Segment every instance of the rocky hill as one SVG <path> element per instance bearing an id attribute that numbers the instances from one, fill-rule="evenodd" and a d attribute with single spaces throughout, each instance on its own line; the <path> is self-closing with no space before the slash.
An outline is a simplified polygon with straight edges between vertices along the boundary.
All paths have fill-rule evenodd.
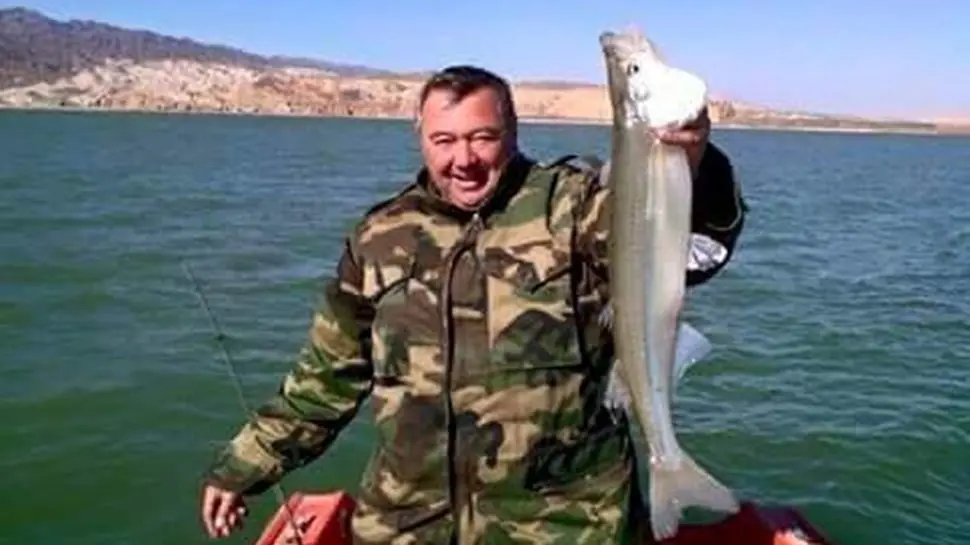
<path id="1" fill-rule="evenodd" d="M 266 57 L 219 44 L 206 44 L 187 38 L 172 37 L 145 30 L 127 29 L 94 21 L 79 20 L 59 21 L 27 8 L 0 9 L 0 88 L 29 85 L 40 82 L 50 83 L 99 66 L 109 59 L 125 59 L 138 63 L 174 59 L 192 60 L 205 64 L 220 64 L 262 70 L 278 67 L 304 67 L 346 75 L 386 75 L 392 72 L 360 66 L 335 63 L 319 60 L 277 56 Z"/>
<path id="2" fill-rule="evenodd" d="M 221 45 L 208 44 L 142 30 L 127 29 L 92 21 L 57 21 L 31 9 L 17 8 L 0 10 L 0 107 L 50 107 L 300 115 L 388 117 L 412 117 L 422 74 L 403 74 L 372 68 L 311 59 L 264 56 Z M 513 91 L 522 117 L 579 122 L 603 122 L 611 113 L 603 86 L 565 82 L 515 82 Z M 937 131 L 937 125 L 930 122 L 891 122 L 774 110 L 716 98 L 711 103 L 711 114 L 716 124 L 749 127 L 794 127 L 839 130 L 874 130 Z"/>

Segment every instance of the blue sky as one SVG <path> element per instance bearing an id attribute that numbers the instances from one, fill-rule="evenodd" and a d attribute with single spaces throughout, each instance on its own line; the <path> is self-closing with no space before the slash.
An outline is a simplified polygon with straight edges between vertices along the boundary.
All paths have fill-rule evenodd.
<path id="1" fill-rule="evenodd" d="M 451 2 L 440 0 L 385 1 L 267 0 L 155 0 L 147 3 L 127 0 L 46 0 L 23 3 L 0 2 L 0 6 L 25 5 L 57 18 L 85 18 L 232 45 L 259 53 L 307 56 L 394 69 L 429 69 L 456 62 L 475 62 L 515 79 L 564 79 L 600 82 L 604 77 L 597 36 L 604 29 L 637 24 L 656 40 L 672 61 L 707 78 L 715 92 L 736 99 L 777 107 L 886 116 L 970 115 L 970 1 L 962 0 L 734 0 L 730 1 L 602 0 Z"/>

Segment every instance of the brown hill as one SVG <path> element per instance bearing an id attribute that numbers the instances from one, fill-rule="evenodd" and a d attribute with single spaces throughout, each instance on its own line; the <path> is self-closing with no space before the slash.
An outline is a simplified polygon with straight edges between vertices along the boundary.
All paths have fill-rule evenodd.
<path id="1" fill-rule="evenodd" d="M 131 30 L 91 21 L 57 21 L 31 10 L 17 8 L 0 11 L 0 107 L 59 107 L 140 110 L 382 117 L 412 117 L 422 73 L 402 74 L 373 68 L 314 60 L 262 56 L 225 46 L 200 43 L 187 38 L 176 38 L 142 30 Z M 611 114 L 603 86 L 565 82 L 516 82 L 513 89 L 522 117 L 575 122 L 604 122 Z M 716 124 L 749 127 L 791 127 L 839 130 L 881 130 L 936 131 L 933 122 L 889 122 L 797 112 L 785 112 L 715 98 L 711 103 L 711 115 Z"/>
<path id="2" fill-rule="evenodd" d="M 176 59 L 190 60 L 211 64 L 222 64 L 259 69 L 288 66 L 315 68 L 345 75 L 379 75 L 392 73 L 367 67 L 301 58 L 259 55 L 223 45 L 202 43 L 188 38 L 168 36 L 145 30 L 127 29 L 95 21 L 81 20 L 58 21 L 35 10 L 18 7 L 0 10 L 0 88 L 28 85 L 39 82 L 52 82 L 98 66 L 111 59 L 129 59 L 136 62 Z"/>

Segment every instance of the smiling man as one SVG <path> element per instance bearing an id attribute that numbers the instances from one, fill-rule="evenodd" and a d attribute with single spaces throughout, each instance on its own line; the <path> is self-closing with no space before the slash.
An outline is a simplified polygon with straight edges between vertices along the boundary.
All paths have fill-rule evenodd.
<path id="1" fill-rule="evenodd" d="M 542 165 L 519 151 L 516 112 L 508 84 L 480 67 L 456 66 L 433 75 L 420 94 L 418 128 L 424 165 L 411 185 L 366 212 L 347 238 L 334 277 L 326 284 L 305 345 L 277 393 L 241 430 L 208 471 L 202 499 L 202 520 L 211 537 L 228 535 L 245 515 L 243 496 L 260 493 L 288 472 L 321 456 L 370 394 L 378 437 L 361 486 L 352 526 L 355 544 L 407 543 L 436 544 L 533 543 L 622 544 L 639 532 L 632 458 L 625 419 L 603 407 L 612 355 L 611 335 L 597 320 L 609 296 L 606 257 L 611 192 L 599 183 L 596 171 L 565 158 Z M 687 279 L 692 285 L 708 280 L 728 262 L 743 223 L 744 209 L 728 158 L 708 141 L 709 123 L 705 115 L 695 125 L 663 137 L 687 148 L 695 173 L 694 231 L 698 242 Z"/>
<path id="2" fill-rule="evenodd" d="M 497 85 L 481 85 L 480 80 L 458 70 L 443 74 L 426 87 L 420 98 L 419 128 L 421 148 L 429 180 L 444 200 L 466 210 L 472 210 L 480 204 L 493 192 L 506 165 L 518 153 L 516 117 L 512 100 L 506 87 Z"/>

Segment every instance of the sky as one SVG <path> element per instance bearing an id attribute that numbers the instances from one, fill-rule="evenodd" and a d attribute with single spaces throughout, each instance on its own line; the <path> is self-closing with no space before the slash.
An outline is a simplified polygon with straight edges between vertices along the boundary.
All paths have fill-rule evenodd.
<path id="1" fill-rule="evenodd" d="M 81 18 L 228 45 L 258 53 L 303 56 L 397 70 L 428 70 L 459 62 L 477 63 L 512 79 L 560 79 L 600 83 L 606 78 L 597 38 L 600 32 L 635 24 L 657 43 L 671 63 L 705 77 L 715 95 L 771 107 L 872 116 L 901 117 L 970 116 L 970 0 L 734 0 L 730 1 L 612 0 L 492 0 L 488 2 L 429 0 L 276 0 L 154 0 L 146 3 L 127 0 L 51 0 L 0 3 L 0 7 L 25 6 L 57 18 Z"/>

